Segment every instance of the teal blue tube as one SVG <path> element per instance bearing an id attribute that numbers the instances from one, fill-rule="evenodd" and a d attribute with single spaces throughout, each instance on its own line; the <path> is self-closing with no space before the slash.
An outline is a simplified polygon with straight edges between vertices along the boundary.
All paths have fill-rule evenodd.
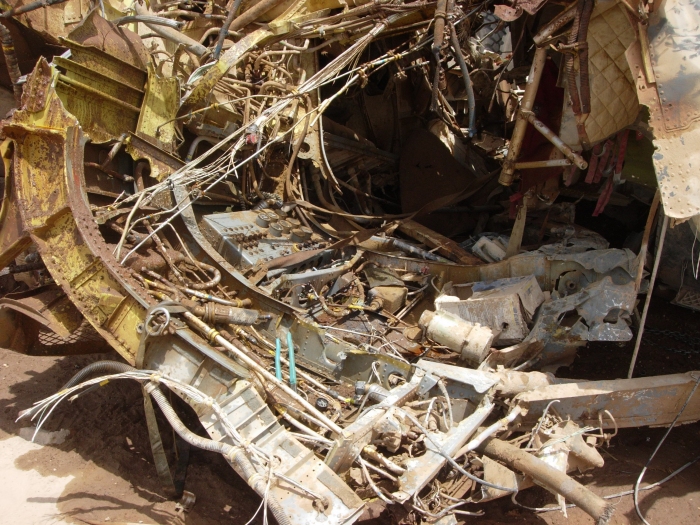
<path id="1" fill-rule="evenodd" d="M 291 388 L 296 392 L 296 383 L 297 385 L 296 376 L 295 358 L 294 351 L 294 347 L 291 334 L 289 331 L 287 334 L 287 340 L 289 356 L 288 355 L 289 363 L 289 383 Z"/>
<path id="2" fill-rule="evenodd" d="M 281 342 L 279 338 L 277 338 L 276 341 L 275 364 L 275 368 L 276 378 L 281 381 L 282 380 L 281 359 Z"/>

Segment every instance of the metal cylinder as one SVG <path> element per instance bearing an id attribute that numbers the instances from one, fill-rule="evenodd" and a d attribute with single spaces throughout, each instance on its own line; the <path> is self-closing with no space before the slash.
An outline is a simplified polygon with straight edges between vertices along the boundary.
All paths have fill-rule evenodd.
<path id="1" fill-rule="evenodd" d="M 278 223 L 271 223 L 269 227 L 269 231 L 271 235 L 275 237 L 279 237 L 282 235 L 283 231 L 283 227 Z"/>
<path id="2" fill-rule="evenodd" d="M 202 306 L 198 306 L 193 309 L 193 313 L 208 323 L 213 324 L 223 324 L 252 325 L 259 319 L 259 313 L 253 310 L 223 305 L 209 302 Z"/>
<path id="3" fill-rule="evenodd" d="M 282 232 L 286 234 L 290 232 L 292 230 L 292 226 L 291 223 L 286 220 L 280 220 L 279 222 L 278 220 L 278 225 L 282 228 Z"/>
<path id="4" fill-rule="evenodd" d="M 269 227 L 270 221 L 271 223 L 270 218 L 268 214 L 263 212 L 258 214 L 255 221 L 258 226 L 265 228 Z"/>
<path id="5" fill-rule="evenodd" d="M 419 320 L 419 325 L 425 329 L 428 338 L 455 351 L 460 353 L 460 357 L 470 365 L 477 366 L 485 360 L 489 353 L 494 337 L 492 329 L 465 320 L 451 313 L 440 311 L 436 312 L 425 310 Z"/>
<path id="6" fill-rule="evenodd" d="M 292 230 L 291 235 L 291 240 L 294 242 L 304 242 L 311 238 L 312 232 L 313 231 L 306 227 L 301 227 Z"/>
<path id="7" fill-rule="evenodd" d="M 490 458 L 503 462 L 506 466 L 520 471 L 530 476 L 539 484 L 552 492 L 560 494 L 578 506 L 595 520 L 598 525 L 603 525 L 608 523 L 614 511 L 614 506 L 595 494 L 579 483 L 562 472 L 554 468 L 541 459 L 507 442 L 494 438 L 489 438 L 476 449 Z"/>

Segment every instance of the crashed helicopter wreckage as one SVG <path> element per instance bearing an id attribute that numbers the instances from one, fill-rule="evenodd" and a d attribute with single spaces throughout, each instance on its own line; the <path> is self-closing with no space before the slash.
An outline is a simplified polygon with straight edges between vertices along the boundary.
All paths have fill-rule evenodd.
<path id="1" fill-rule="evenodd" d="M 562 510 L 567 499 L 604 524 L 613 507 L 566 474 L 603 465 L 598 450 L 618 428 L 700 420 L 697 373 L 608 381 L 576 381 L 553 376 L 587 341 L 629 341 L 655 207 L 660 199 L 668 216 L 681 220 L 695 214 L 692 182 L 654 157 L 662 193 L 653 202 L 640 252 L 611 248 L 603 237 L 575 224 L 575 206 L 556 197 L 581 185 L 597 185 L 595 215 L 617 197 L 631 129 L 642 129 L 637 98 L 649 107 L 655 136 L 667 142 L 698 119 L 665 128 L 658 114 L 676 115 L 653 75 L 670 75 L 654 57 L 674 37 L 680 54 L 688 52 L 674 28 L 676 2 L 653 6 L 582 0 L 567 7 L 518 2 L 510 6 L 445 1 L 352 3 L 263 0 L 245 3 L 192 2 L 125 6 L 107 1 L 94 10 L 82 2 L 25 4 L 4 13 L 3 50 L 16 108 L 3 122 L 4 197 L 0 214 L 0 268 L 4 268 L 0 304 L 1 345 L 26 353 L 62 355 L 114 348 L 126 362 L 97 362 L 78 373 L 62 391 L 21 414 L 44 421 L 59 402 L 105 380 L 130 379 L 143 383 L 156 463 L 165 485 L 173 484 L 159 444 L 151 397 L 186 443 L 222 454 L 261 497 L 279 523 L 353 523 L 376 504 L 402 509 L 402 519 L 429 522 L 473 514 L 472 504 L 517 492 L 535 482 L 553 492 Z M 37 34 L 63 49 L 60 54 L 41 58 L 22 76 L 12 42 Z M 165 386 L 192 405 L 210 438 L 189 432 L 162 391 Z M 687 182 L 687 205 L 676 206 L 672 193 Z M 604 42 L 605 26 L 621 29 Z M 679 87 L 672 96 L 690 99 Z"/>

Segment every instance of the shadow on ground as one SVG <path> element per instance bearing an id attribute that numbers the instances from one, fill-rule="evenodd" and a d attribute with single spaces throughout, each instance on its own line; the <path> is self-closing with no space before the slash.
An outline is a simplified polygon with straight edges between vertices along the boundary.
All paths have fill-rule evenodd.
<path id="1" fill-rule="evenodd" d="M 67 429 L 71 431 L 65 442 L 26 453 L 15 460 L 16 467 L 23 470 L 33 469 L 44 475 L 75 476 L 56 503 L 64 516 L 91 521 L 123 521 L 165 524 L 183 523 L 182 516 L 176 509 L 176 503 L 167 499 L 156 475 L 147 434 L 140 386 L 134 381 L 116 381 L 108 384 L 72 402 L 64 401 L 54 412 L 43 428 L 48 431 Z M 28 420 L 15 421 L 19 413 L 36 401 L 55 393 L 76 372 L 91 362 L 103 359 L 119 360 L 117 353 L 56 358 L 25 356 L 0 349 L 0 360 L 8 367 L 3 367 L 0 385 L 0 440 L 19 433 L 20 429 L 31 424 Z M 196 505 L 186 517 L 186 524 L 207 525 L 230 520 L 235 523 L 246 523 L 257 508 L 261 500 L 232 469 L 222 456 L 192 449 L 185 489 L 196 495 Z M 168 450 L 172 450 L 172 430 L 161 420 L 164 444 Z M 190 429 L 203 432 L 195 418 L 189 418 Z M 36 503 L 43 497 L 37 493 Z"/>

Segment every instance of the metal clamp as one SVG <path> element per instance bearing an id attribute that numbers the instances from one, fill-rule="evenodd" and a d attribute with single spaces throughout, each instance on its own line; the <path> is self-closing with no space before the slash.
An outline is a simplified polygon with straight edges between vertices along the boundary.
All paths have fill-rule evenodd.
<path id="1" fill-rule="evenodd" d="M 144 323 L 144 328 L 148 336 L 154 337 L 160 336 L 168 326 L 171 318 L 170 313 L 165 307 L 158 307 L 150 311 Z M 166 317 L 164 322 L 159 322 L 155 319 L 158 314 L 162 314 Z"/>

